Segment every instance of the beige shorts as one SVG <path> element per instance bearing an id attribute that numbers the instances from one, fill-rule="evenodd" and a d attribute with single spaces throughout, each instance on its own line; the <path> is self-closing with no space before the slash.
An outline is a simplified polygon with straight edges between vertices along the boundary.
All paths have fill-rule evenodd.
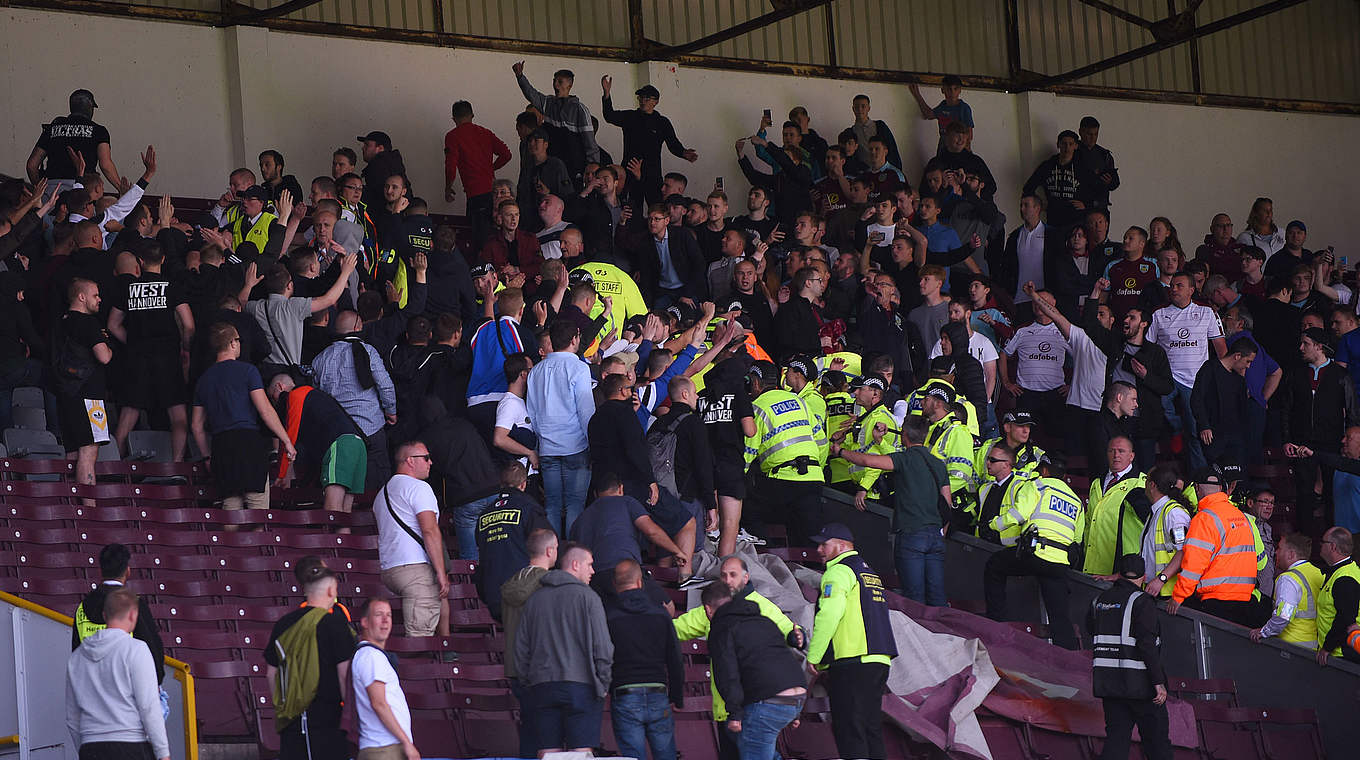
<path id="1" fill-rule="evenodd" d="M 400 744 L 385 745 L 387 746 L 365 748 L 359 750 L 356 756 L 356 760 L 405 760 L 405 755 Z"/>
<path id="2" fill-rule="evenodd" d="M 406 637 L 424 637 L 433 636 L 440 617 L 440 588 L 432 566 L 426 562 L 398 566 L 382 571 L 381 578 L 386 587 L 402 599 L 403 619 Z"/>

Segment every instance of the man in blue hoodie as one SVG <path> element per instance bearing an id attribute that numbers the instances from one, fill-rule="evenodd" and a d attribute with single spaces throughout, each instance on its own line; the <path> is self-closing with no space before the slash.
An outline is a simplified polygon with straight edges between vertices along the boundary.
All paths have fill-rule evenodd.
<path id="1" fill-rule="evenodd" d="M 151 756 L 161 760 L 169 760 L 170 749 L 160 702 L 155 663 L 147 644 L 131 635 L 136 627 L 139 607 L 137 595 L 125 587 L 107 593 L 102 610 L 106 628 L 87 637 L 71 655 L 67 665 L 66 716 L 68 730 L 81 758 L 135 758 Z"/>

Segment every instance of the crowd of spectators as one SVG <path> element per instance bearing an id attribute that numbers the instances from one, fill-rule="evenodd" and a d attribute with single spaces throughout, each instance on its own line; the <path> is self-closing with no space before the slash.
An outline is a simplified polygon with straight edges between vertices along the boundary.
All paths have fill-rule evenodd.
<path id="1" fill-rule="evenodd" d="M 444 145 L 445 201 L 466 195 L 467 226 L 437 224 L 405 171 L 431 151 L 396 149 L 387 133 L 372 130 L 331 154 L 331 171 L 302 186 L 275 149 L 226 174 L 228 188 L 206 213 L 177 212 L 167 187 L 148 197 L 159 163 L 148 145 L 135 182 L 122 176 L 88 90 L 71 94 L 71 113 L 46 124 L 21 177 L 0 180 L 0 428 L 9 425 L 11 389 L 37 384 L 50 396 L 51 427 L 76 463 L 76 481 L 92 484 L 99 446 L 125 446 L 138 423 L 171 430 L 174 458 L 207 460 L 225 508 L 266 506 L 271 485 L 322 487 L 327 509 L 350 510 L 357 495 L 374 492 L 384 581 L 401 598 L 406 635 L 448 632 L 443 514 L 458 557 L 483 560 L 480 588 L 511 634 L 505 664 L 544 700 L 535 747 L 578 747 L 579 711 L 610 690 L 609 662 L 649 628 L 648 605 L 670 603 L 636 568 L 651 555 L 677 568 L 684 589 L 712 582 L 692 575 L 693 557 L 710 538 L 724 557 L 777 522 L 803 542 L 823 523 L 807 490 L 761 467 L 773 429 L 757 397 L 788 388 L 819 438 L 813 480 L 898 509 L 898 574 L 916 600 L 942 605 L 940 528 L 951 526 L 1006 543 L 993 524 L 1044 473 L 1064 471 L 1035 444 L 1066 452 L 1071 476 L 1086 477 L 1082 570 L 1113 578 L 1115 558 L 1144 550 L 1149 591 L 1183 603 L 1194 591 L 1196 497 L 1228 493 L 1251 516 L 1262 574 L 1270 563 L 1265 538 L 1285 578 L 1308 555 L 1294 535 L 1360 531 L 1360 350 L 1355 277 L 1329 246 L 1310 247 L 1305 219 L 1278 226 L 1270 198 L 1257 198 L 1239 232 L 1226 212 L 1209 221 L 1202 244 L 1187 252 L 1170 217 L 1118 219 L 1119 170 L 1091 115 L 1057 136 L 1056 151 L 1026 179 L 1014 227 L 994 201 L 997 179 L 971 147 L 975 117 L 952 76 L 934 108 L 912 87 L 924 119 L 938 122 L 938 152 L 909 182 L 890 125 L 871 117 L 868 96 L 852 98 L 853 124 L 819 136 L 801 105 L 779 123 L 769 111 L 734 145 L 746 188 L 664 170 L 661 153 L 696 161 L 682 139 L 694 123 L 662 116 L 655 87 L 638 88 L 635 108 L 617 109 L 607 75 L 597 120 L 565 68 L 552 75 L 552 96 L 535 89 L 521 61 L 513 73 L 529 105 L 515 120 L 520 176 L 499 178 L 513 151 L 460 100 Z M 1277 489 L 1242 476 L 1271 446 L 1294 458 L 1293 509 L 1284 537 L 1269 533 Z M 1247 608 L 1205 607 L 1275 635 L 1285 626 L 1268 573 Z M 624 149 L 616 162 L 594 135 L 620 128 Z M 1354 619 L 1360 593 L 1338 592 L 1337 620 Z M 661 700 L 615 701 L 617 711 L 665 710 Z M 360 673 L 371 682 L 383 662 L 373 657 Z M 746 602 L 723 613 L 738 627 Z"/>

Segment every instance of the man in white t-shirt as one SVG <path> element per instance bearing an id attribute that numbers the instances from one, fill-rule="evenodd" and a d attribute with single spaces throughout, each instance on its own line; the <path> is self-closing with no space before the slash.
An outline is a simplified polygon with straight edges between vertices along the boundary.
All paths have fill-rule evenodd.
<path id="1" fill-rule="evenodd" d="M 1169 292 L 1171 304 L 1155 311 L 1145 337 L 1166 350 L 1175 387 L 1172 393 L 1162 397 L 1163 408 L 1172 430 L 1180 432 L 1189 454 L 1190 470 L 1195 471 L 1207 465 L 1191 409 L 1190 400 L 1195 378 L 1200 368 L 1209 357 L 1210 345 L 1218 358 L 1227 352 L 1221 321 L 1212 308 L 1192 303 L 1195 286 L 1193 276 L 1187 273 L 1177 273 L 1172 278 Z"/>
<path id="2" fill-rule="evenodd" d="M 982 365 L 988 402 L 980 425 L 980 433 L 985 438 L 995 436 L 997 429 L 995 411 L 998 353 L 994 344 L 984 335 L 975 331 L 972 326 L 972 306 L 965 300 L 955 300 L 950 302 L 948 309 L 948 317 L 950 322 L 963 324 L 967 330 L 969 338 L 968 353 Z M 942 355 L 941 341 L 937 339 L 928 356 L 932 360 Z"/>
<path id="3" fill-rule="evenodd" d="M 1063 397 L 1067 391 L 1064 376 L 1064 364 L 1068 346 L 1065 338 L 1050 318 L 1036 308 L 1034 322 L 1017 330 L 1005 347 L 1000 358 L 1001 377 L 1006 388 L 1017 400 L 1017 409 L 1031 412 L 1045 425 L 1053 426 L 1063 419 Z M 1035 300 L 1042 299 L 1051 306 L 1055 304 L 1053 294 L 1037 289 L 1030 297 Z M 1010 382 L 1007 375 L 1007 360 L 1014 356 L 1017 362 L 1016 382 Z"/>
<path id="4" fill-rule="evenodd" d="M 1036 317 L 1041 314 L 1051 320 L 1066 341 L 1074 359 L 1070 387 L 1066 396 L 1068 423 L 1065 427 L 1065 442 L 1069 451 L 1085 451 L 1085 432 L 1088 427 L 1090 419 L 1099 413 L 1106 384 L 1108 358 L 1103 348 L 1094 342 L 1084 328 L 1072 324 L 1055 305 L 1046 300 L 1034 298 L 1035 288 L 1033 282 L 1026 282 L 1023 288 L 1033 301 Z M 1095 319 L 1106 332 L 1112 328 L 1114 320 L 1108 305 L 1087 300 L 1086 309 L 1097 309 Z"/>
<path id="5" fill-rule="evenodd" d="M 527 376 L 533 365 L 533 358 L 528 353 L 515 353 L 506 358 L 504 368 L 508 389 L 497 405 L 492 443 L 499 451 L 517 458 L 526 468 L 529 475 L 537 473 L 538 457 L 535 449 L 537 437 L 524 399 L 527 391 Z"/>
<path id="6" fill-rule="evenodd" d="M 370 598 L 360 611 L 359 623 L 361 639 L 350 665 L 350 672 L 355 700 L 359 734 L 357 760 L 420 760 L 421 755 L 413 743 L 410 712 L 395 669 L 384 648 L 392 630 L 392 612 L 390 603 L 384 599 Z"/>
<path id="7" fill-rule="evenodd" d="M 449 635 L 448 577 L 445 571 L 443 542 L 438 523 L 438 504 L 432 488 L 425 481 L 431 472 L 431 456 L 424 442 L 412 441 L 399 446 L 396 457 L 396 473 L 382 488 L 375 499 L 373 509 L 378 532 L 381 578 L 388 589 L 402 598 L 405 635 L 409 637 L 429 637 L 437 631 L 442 636 Z"/>

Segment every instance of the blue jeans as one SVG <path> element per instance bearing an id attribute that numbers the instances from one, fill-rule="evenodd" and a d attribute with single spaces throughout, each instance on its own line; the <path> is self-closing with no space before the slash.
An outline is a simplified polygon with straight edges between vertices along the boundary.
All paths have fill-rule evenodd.
<path id="1" fill-rule="evenodd" d="M 745 707 L 741 725 L 742 729 L 736 736 L 740 753 L 741 760 L 775 760 L 778 756 L 776 752 L 776 741 L 780 732 L 799 716 L 799 706 L 764 702 L 756 702 Z"/>
<path id="2" fill-rule="evenodd" d="M 998 435 L 998 423 L 995 411 L 995 403 L 989 401 L 986 405 L 985 412 L 980 424 L 980 431 L 981 436 L 984 440 Z"/>
<path id="3" fill-rule="evenodd" d="M 677 753 L 674 734 L 674 721 L 667 694 L 663 691 L 654 693 L 636 693 L 615 694 L 612 699 L 611 712 L 613 729 L 620 756 L 645 759 L 650 745 L 653 760 L 675 760 Z"/>
<path id="4" fill-rule="evenodd" d="M 494 505 L 499 494 L 494 494 L 457 506 L 452 511 L 452 522 L 456 535 L 459 559 L 474 561 L 478 559 L 478 549 L 475 535 L 476 523 L 481 514 Z"/>
<path id="5" fill-rule="evenodd" d="M 1191 408 L 1191 388 L 1173 382 L 1174 388 L 1172 393 L 1162 397 L 1162 404 L 1168 423 L 1173 431 L 1181 432 L 1188 454 L 1190 470 L 1195 471 L 1206 466 L 1207 462 L 1198 435 L 1198 430 Z"/>
<path id="6" fill-rule="evenodd" d="M 542 475 L 546 513 L 553 528 L 561 537 L 566 537 L 572 525 L 584 509 L 591 477 L 589 451 L 563 456 L 540 456 L 540 471 Z"/>
<path id="7" fill-rule="evenodd" d="M 917 602 L 932 606 L 942 607 L 947 605 L 944 582 L 945 574 L 945 541 L 938 528 L 926 528 L 917 531 L 897 534 L 895 554 L 895 565 L 905 596 Z"/>
<path id="8" fill-rule="evenodd" d="M 599 745 L 604 701 L 596 697 L 593 684 L 573 682 L 544 682 L 526 687 L 532 709 L 528 716 L 536 751 L 553 748 L 574 749 L 595 747 Z"/>

